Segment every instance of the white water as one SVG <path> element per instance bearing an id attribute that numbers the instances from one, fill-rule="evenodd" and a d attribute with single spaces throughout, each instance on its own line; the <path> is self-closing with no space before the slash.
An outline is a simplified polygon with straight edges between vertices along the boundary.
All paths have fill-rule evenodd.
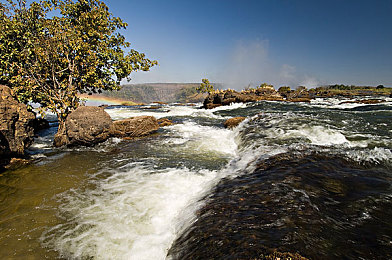
<path id="1" fill-rule="evenodd" d="M 202 117 L 212 118 L 219 119 L 224 119 L 224 117 L 214 114 L 215 111 L 231 110 L 247 106 L 243 103 L 236 103 L 229 106 L 223 106 L 212 109 L 198 109 L 197 107 L 185 106 L 163 106 L 156 110 L 139 110 L 124 108 L 107 109 L 104 111 L 108 112 L 112 119 L 115 120 L 125 119 L 131 117 L 140 116 L 142 115 L 153 116 L 157 118 L 172 117 L 179 116 Z"/>
<path id="2" fill-rule="evenodd" d="M 41 239 L 44 245 L 53 248 L 66 258 L 84 258 L 92 257 L 96 259 L 165 259 L 167 252 L 178 233 L 191 223 L 196 211 L 201 205 L 199 201 L 218 181 L 231 172 L 223 169 L 219 170 L 176 168 L 157 168 L 155 164 L 150 162 L 131 162 L 119 169 L 102 171 L 109 171 L 110 177 L 103 179 L 93 177 L 96 188 L 85 191 L 71 191 L 62 195 L 61 216 L 65 217 L 64 223 L 56 226 L 44 233 Z M 237 157 L 236 131 L 210 126 L 203 126 L 187 120 L 182 124 L 165 127 L 169 136 L 156 144 L 148 144 L 163 149 L 168 149 L 180 155 L 188 152 L 192 156 L 203 154 L 215 156 L 229 160 Z M 120 111 L 128 116 L 134 112 Z M 248 165 L 244 162 L 237 165 Z M 119 111 L 114 110 L 112 115 Z M 188 112 L 188 107 L 183 109 Z"/>

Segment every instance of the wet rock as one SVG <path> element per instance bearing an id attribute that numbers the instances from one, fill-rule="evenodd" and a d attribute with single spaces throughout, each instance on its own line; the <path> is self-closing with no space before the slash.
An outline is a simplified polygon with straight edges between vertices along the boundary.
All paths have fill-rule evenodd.
<path id="1" fill-rule="evenodd" d="M 33 112 L 28 111 L 26 105 L 18 102 L 10 88 L 6 86 L 0 85 L 0 157 L 4 158 L 12 156 L 23 156 L 24 150 L 32 144 L 34 134 L 33 121 L 35 120 L 35 116 Z"/>
<path id="2" fill-rule="evenodd" d="M 33 160 L 29 160 L 20 158 L 12 158 L 9 162 L 4 168 L 8 170 L 15 170 L 25 166 L 31 163 L 32 161 Z"/>
<path id="3" fill-rule="evenodd" d="M 229 129 L 233 128 L 237 126 L 243 121 L 247 118 L 243 117 L 235 117 L 233 118 L 227 119 L 224 123 L 225 128 L 229 128 Z"/>
<path id="4" fill-rule="evenodd" d="M 151 134 L 159 129 L 159 124 L 155 117 L 151 116 L 137 116 L 139 117 L 134 117 L 123 120 L 113 121 L 113 127 L 111 131 L 111 135 L 117 137 L 129 138 L 145 136 Z"/>
<path id="5" fill-rule="evenodd" d="M 158 119 L 157 121 L 160 127 L 169 126 L 175 124 L 172 122 L 173 121 L 166 118 L 160 118 L 162 119 Z"/>
<path id="6" fill-rule="evenodd" d="M 173 259 L 302 259 L 306 257 L 312 259 L 343 259 L 367 259 L 390 258 L 391 246 L 382 239 L 386 236 L 389 242 L 392 229 L 391 225 L 379 225 L 380 221 L 387 223 L 392 216 L 391 203 L 387 196 L 391 192 L 389 171 L 382 168 L 369 168 L 352 161 L 333 156 L 305 152 L 280 154 L 267 159 L 260 157 L 255 169 L 233 178 L 222 179 L 209 195 L 204 198 L 205 203 L 196 213 L 195 221 L 179 235 L 172 245 L 168 255 Z M 370 212 L 368 217 L 364 218 L 364 212 Z"/>
<path id="7" fill-rule="evenodd" d="M 348 104 L 352 103 L 363 104 L 377 104 L 381 103 L 386 102 L 385 100 L 375 99 L 367 99 L 363 100 L 359 100 L 351 101 L 346 101 L 339 104 Z"/>
<path id="8" fill-rule="evenodd" d="M 113 125 L 112 119 L 107 112 L 106 113 L 102 107 L 82 106 L 73 111 L 67 118 L 63 126 L 59 125 L 59 132 L 55 135 L 54 144 L 57 148 L 64 145 L 71 146 L 80 145 L 87 146 L 92 146 L 98 143 L 103 142 L 109 138 L 111 129 Z"/>
<path id="9" fill-rule="evenodd" d="M 309 103 L 311 100 L 312 99 L 308 98 L 304 97 L 306 98 L 292 98 L 287 100 L 287 101 L 292 102 L 305 102 Z"/>

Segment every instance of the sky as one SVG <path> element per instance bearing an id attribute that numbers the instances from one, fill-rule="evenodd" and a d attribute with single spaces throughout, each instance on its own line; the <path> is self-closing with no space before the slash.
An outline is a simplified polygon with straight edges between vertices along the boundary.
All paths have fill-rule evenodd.
<path id="1" fill-rule="evenodd" d="M 278 87 L 284 85 L 295 87 L 301 85 L 312 87 L 329 84 L 380 85 L 392 87 L 392 0 L 210 0 L 200 0 L 196 1 L 184 0 L 103 0 L 114 15 L 120 17 L 129 24 L 127 29 L 121 31 L 133 48 L 146 54 L 148 58 L 156 60 L 160 63 L 148 72 L 138 72 L 131 74 L 132 83 L 175 82 L 201 82 L 201 78 L 207 78 L 212 82 L 219 82 L 235 89 L 240 89 L 249 84 L 256 85 L 266 82 Z"/>

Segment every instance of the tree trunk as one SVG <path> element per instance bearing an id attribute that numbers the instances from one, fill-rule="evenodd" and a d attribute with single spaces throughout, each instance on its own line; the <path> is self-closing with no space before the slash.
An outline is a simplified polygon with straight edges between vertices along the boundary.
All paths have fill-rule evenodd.
<path id="1" fill-rule="evenodd" d="M 60 147 L 68 144 L 69 142 L 66 130 L 65 124 L 65 120 L 60 120 L 59 118 L 59 125 L 58 130 L 54 137 L 54 141 L 53 145 L 56 147 Z"/>

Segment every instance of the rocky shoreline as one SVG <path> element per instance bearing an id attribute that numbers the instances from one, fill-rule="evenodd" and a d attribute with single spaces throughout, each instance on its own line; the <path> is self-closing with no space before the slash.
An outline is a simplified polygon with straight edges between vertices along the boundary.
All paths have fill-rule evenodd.
<path id="1" fill-rule="evenodd" d="M 55 136 L 54 141 L 54 147 L 69 146 L 91 146 L 105 141 L 111 137 L 130 139 L 149 135 L 157 131 L 160 127 L 172 124 L 170 120 L 158 120 L 151 116 L 135 117 L 117 121 L 113 121 L 103 107 L 81 106 L 70 114 Z M 13 92 L 9 87 L 0 85 L 0 120 L 1 124 L 0 133 L 0 170 L 11 167 L 28 163 L 25 151 L 33 142 L 35 133 L 42 129 L 49 128 L 49 122 L 41 118 L 37 118 L 34 112 L 30 111 L 25 104 L 19 103 Z M 376 88 L 361 90 L 342 90 L 319 88 L 308 90 L 304 87 L 300 87 L 295 90 L 291 90 L 287 87 L 281 87 L 278 91 L 269 85 L 264 84 L 257 88 L 240 91 L 229 90 L 217 90 L 212 92 L 205 98 L 202 108 L 210 109 L 235 103 L 243 103 L 261 101 L 308 102 L 315 98 L 341 98 L 370 96 L 373 98 L 351 101 L 341 101 L 346 103 L 378 104 L 386 101 L 376 97 L 383 96 L 392 96 L 392 91 L 377 92 Z M 246 118 L 239 117 L 229 120 L 224 124 L 226 128 L 233 128 Z"/>
<path id="2" fill-rule="evenodd" d="M 312 99 L 319 98 L 342 98 L 373 97 L 370 99 L 366 99 L 354 101 L 347 101 L 354 103 L 375 104 L 385 102 L 375 97 L 383 97 L 387 96 L 392 97 L 392 91 L 378 92 L 377 93 L 376 88 L 371 88 L 363 90 L 341 90 L 322 88 L 323 87 L 308 90 L 304 87 L 300 87 L 296 90 L 291 90 L 287 87 L 282 87 L 278 90 L 276 90 L 270 85 L 263 85 L 255 89 L 237 91 L 229 89 L 227 90 L 217 90 L 209 94 L 203 103 L 203 108 L 208 109 L 212 109 L 221 106 L 229 105 L 233 103 L 243 103 L 261 101 L 274 101 L 297 102 L 305 102 L 309 103 Z"/>

